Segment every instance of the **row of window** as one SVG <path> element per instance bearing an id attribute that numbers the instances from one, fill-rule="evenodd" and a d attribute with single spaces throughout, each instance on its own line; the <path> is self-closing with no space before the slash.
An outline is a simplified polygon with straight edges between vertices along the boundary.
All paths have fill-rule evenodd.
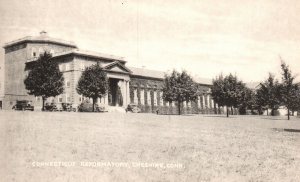
<path id="1" fill-rule="evenodd" d="M 60 95 L 56 98 L 57 100 L 56 101 L 59 103 L 67 102 L 67 103 L 71 102 L 71 100 L 70 96 L 66 95 L 65 94 L 64 99 L 62 95 Z M 55 99 L 53 98 L 48 98 L 47 101 L 48 102 L 52 103 L 55 102 Z M 36 97 L 36 101 L 39 102 L 43 101 L 42 100 L 42 98 L 40 97 Z"/>
<path id="2" fill-rule="evenodd" d="M 71 69 L 71 63 L 62 63 L 58 65 L 60 66 L 59 67 L 60 71 L 70 71 Z M 80 63 L 80 68 L 78 68 L 82 71 L 85 70 L 86 66 L 87 67 L 89 66 L 84 64 L 85 63 Z"/>
<path id="3" fill-rule="evenodd" d="M 46 51 L 43 47 L 38 48 L 38 49 L 33 47 L 32 50 L 32 57 L 37 57 L 42 54 Z M 53 49 L 52 48 L 49 52 L 53 55 L 55 53 Z"/>
<path id="4" fill-rule="evenodd" d="M 67 71 L 71 70 L 70 65 L 70 63 L 65 63 L 63 64 L 59 64 L 59 69 L 62 73 L 62 71 Z"/>
<path id="5" fill-rule="evenodd" d="M 56 101 L 56 102 L 60 103 L 64 103 L 65 102 L 70 103 L 71 101 L 71 100 L 70 96 L 66 94 L 67 95 L 62 96 L 64 95 L 60 95 L 55 98 L 52 97 L 47 99 L 47 103 L 48 102 L 52 103 Z M 81 95 L 79 97 L 79 102 L 82 102 L 86 100 L 90 100 L 92 103 L 92 100 L 88 99 L 90 98 L 84 97 Z M 43 101 L 42 100 L 42 98 L 40 97 L 36 97 L 36 101 L 39 102 Z M 100 99 L 96 102 L 98 102 L 102 103 L 101 102 L 104 98 L 102 99 L 100 101 Z"/>

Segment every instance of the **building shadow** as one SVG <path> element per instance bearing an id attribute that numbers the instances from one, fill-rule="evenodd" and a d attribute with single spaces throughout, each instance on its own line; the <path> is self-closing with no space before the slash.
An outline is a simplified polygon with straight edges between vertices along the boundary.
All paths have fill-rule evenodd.
<path id="1" fill-rule="evenodd" d="M 293 132 L 300 133 L 300 129 L 293 129 L 279 128 L 273 128 L 271 129 L 277 132 L 284 132 L 282 131 L 287 132 Z"/>
<path id="2" fill-rule="evenodd" d="M 267 118 L 263 117 L 265 118 L 261 118 L 261 119 L 270 120 L 288 120 L 285 118 L 274 118 L 271 116 Z"/>
<path id="3" fill-rule="evenodd" d="M 205 115 L 202 117 L 209 117 L 220 118 L 237 118 L 231 115 L 228 116 L 230 117 L 228 117 L 225 115 Z"/>

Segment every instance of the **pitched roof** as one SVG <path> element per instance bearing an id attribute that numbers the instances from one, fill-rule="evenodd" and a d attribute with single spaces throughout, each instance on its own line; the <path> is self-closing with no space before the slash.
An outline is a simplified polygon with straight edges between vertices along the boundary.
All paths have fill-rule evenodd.
<path id="1" fill-rule="evenodd" d="M 4 48 L 5 48 L 21 43 L 31 42 L 42 43 L 52 43 L 56 44 L 63 45 L 75 48 L 77 48 L 76 44 L 73 42 L 63 40 L 50 37 L 46 35 L 42 35 L 38 36 L 29 36 L 19 39 L 6 43 L 3 47 Z"/>
<path id="2" fill-rule="evenodd" d="M 112 62 L 113 63 L 103 65 L 104 69 L 109 70 L 115 66 L 116 66 L 116 65 L 120 67 L 129 73 L 131 73 L 131 70 L 124 65 L 122 64 L 118 61 L 116 61 Z"/>
<path id="3" fill-rule="evenodd" d="M 72 50 L 59 53 L 53 55 L 53 57 L 58 57 L 66 55 L 74 54 L 75 55 L 81 55 L 81 56 L 97 58 L 109 60 L 115 61 L 126 62 L 124 59 L 124 57 L 122 57 L 106 54 L 95 52 L 82 50 L 76 49 L 74 49 Z"/>
<path id="4" fill-rule="evenodd" d="M 132 74 L 130 75 L 145 77 L 156 78 L 160 79 L 164 79 L 165 72 L 155 70 L 151 70 L 142 68 L 131 67 L 127 67 L 132 71 Z M 211 85 L 212 83 L 212 79 L 203 78 L 197 77 L 193 77 L 194 81 L 200 84 L 207 85 Z"/>
<path id="5" fill-rule="evenodd" d="M 142 68 L 131 67 L 127 67 L 132 71 L 132 75 L 145 77 L 149 77 L 154 78 L 163 79 L 165 74 L 164 72 L 155 70 L 151 70 Z"/>

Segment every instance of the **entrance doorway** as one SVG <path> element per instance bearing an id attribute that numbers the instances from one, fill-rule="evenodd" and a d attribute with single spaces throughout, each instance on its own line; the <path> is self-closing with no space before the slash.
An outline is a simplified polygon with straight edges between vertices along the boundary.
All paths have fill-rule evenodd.
<path id="1" fill-rule="evenodd" d="M 110 78 L 109 79 L 109 85 L 108 100 L 108 104 L 111 106 L 123 106 L 123 96 L 121 90 L 121 89 L 118 83 L 119 83 L 120 79 Z"/>

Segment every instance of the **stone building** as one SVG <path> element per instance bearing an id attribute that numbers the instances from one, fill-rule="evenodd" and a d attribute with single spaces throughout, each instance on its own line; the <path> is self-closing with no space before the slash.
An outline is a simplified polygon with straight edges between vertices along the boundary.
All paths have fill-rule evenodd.
<path id="1" fill-rule="evenodd" d="M 5 85 L 3 104 L 3 109 L 11 109 L 17 100 L 28 100 L 32 102 L 36 108 L 41 108 L 42 102 L 41 98 L 28 95 L 24 84 L 24 80 L 30 69 L 33 66 L 39 55 L 46 51 L 50 52 L 53 56 L 52 59 L 58 62 L 60 71 L 63 72 L 65 83 L 64 93 L 54 98 L 48 98 L 47 102 L 62 103 L 70 103 L 77 105 L 87 99 L 77 93 L 76 90 L 77 83 L 83 70 L 87 67 L 93 64 L 99 63 L 105 70 L 109 79 L 110 92 L 104 98 L 98 99 L 97 103 L 113 107 L 121 107 L 125 108 L 129 103 L 135 103 L 139 105 L 143 112 L 155 112 L 158 108 L 161 113 L 171 114 L 175 114 L 177 111 L 176 103 L 170 103 L 163 101 L 161 91 L 163 82 L 164 73 L 159 71 L 149 70 L 141 68 L 127 67 L 124 58 L 115 56 L 80 50 L 75 43 L 49 37 L 46 32 L 42 31 L 39 36 L 30 36 L 4 44 L 5 54 L 5 77 L 4 75 Z M 210 97 L 210 81 L 195 78 L 200 87 L 198 100 L 191 103 L 183 103 L 183 113 L 219 113 L 221 111 Z"/>

